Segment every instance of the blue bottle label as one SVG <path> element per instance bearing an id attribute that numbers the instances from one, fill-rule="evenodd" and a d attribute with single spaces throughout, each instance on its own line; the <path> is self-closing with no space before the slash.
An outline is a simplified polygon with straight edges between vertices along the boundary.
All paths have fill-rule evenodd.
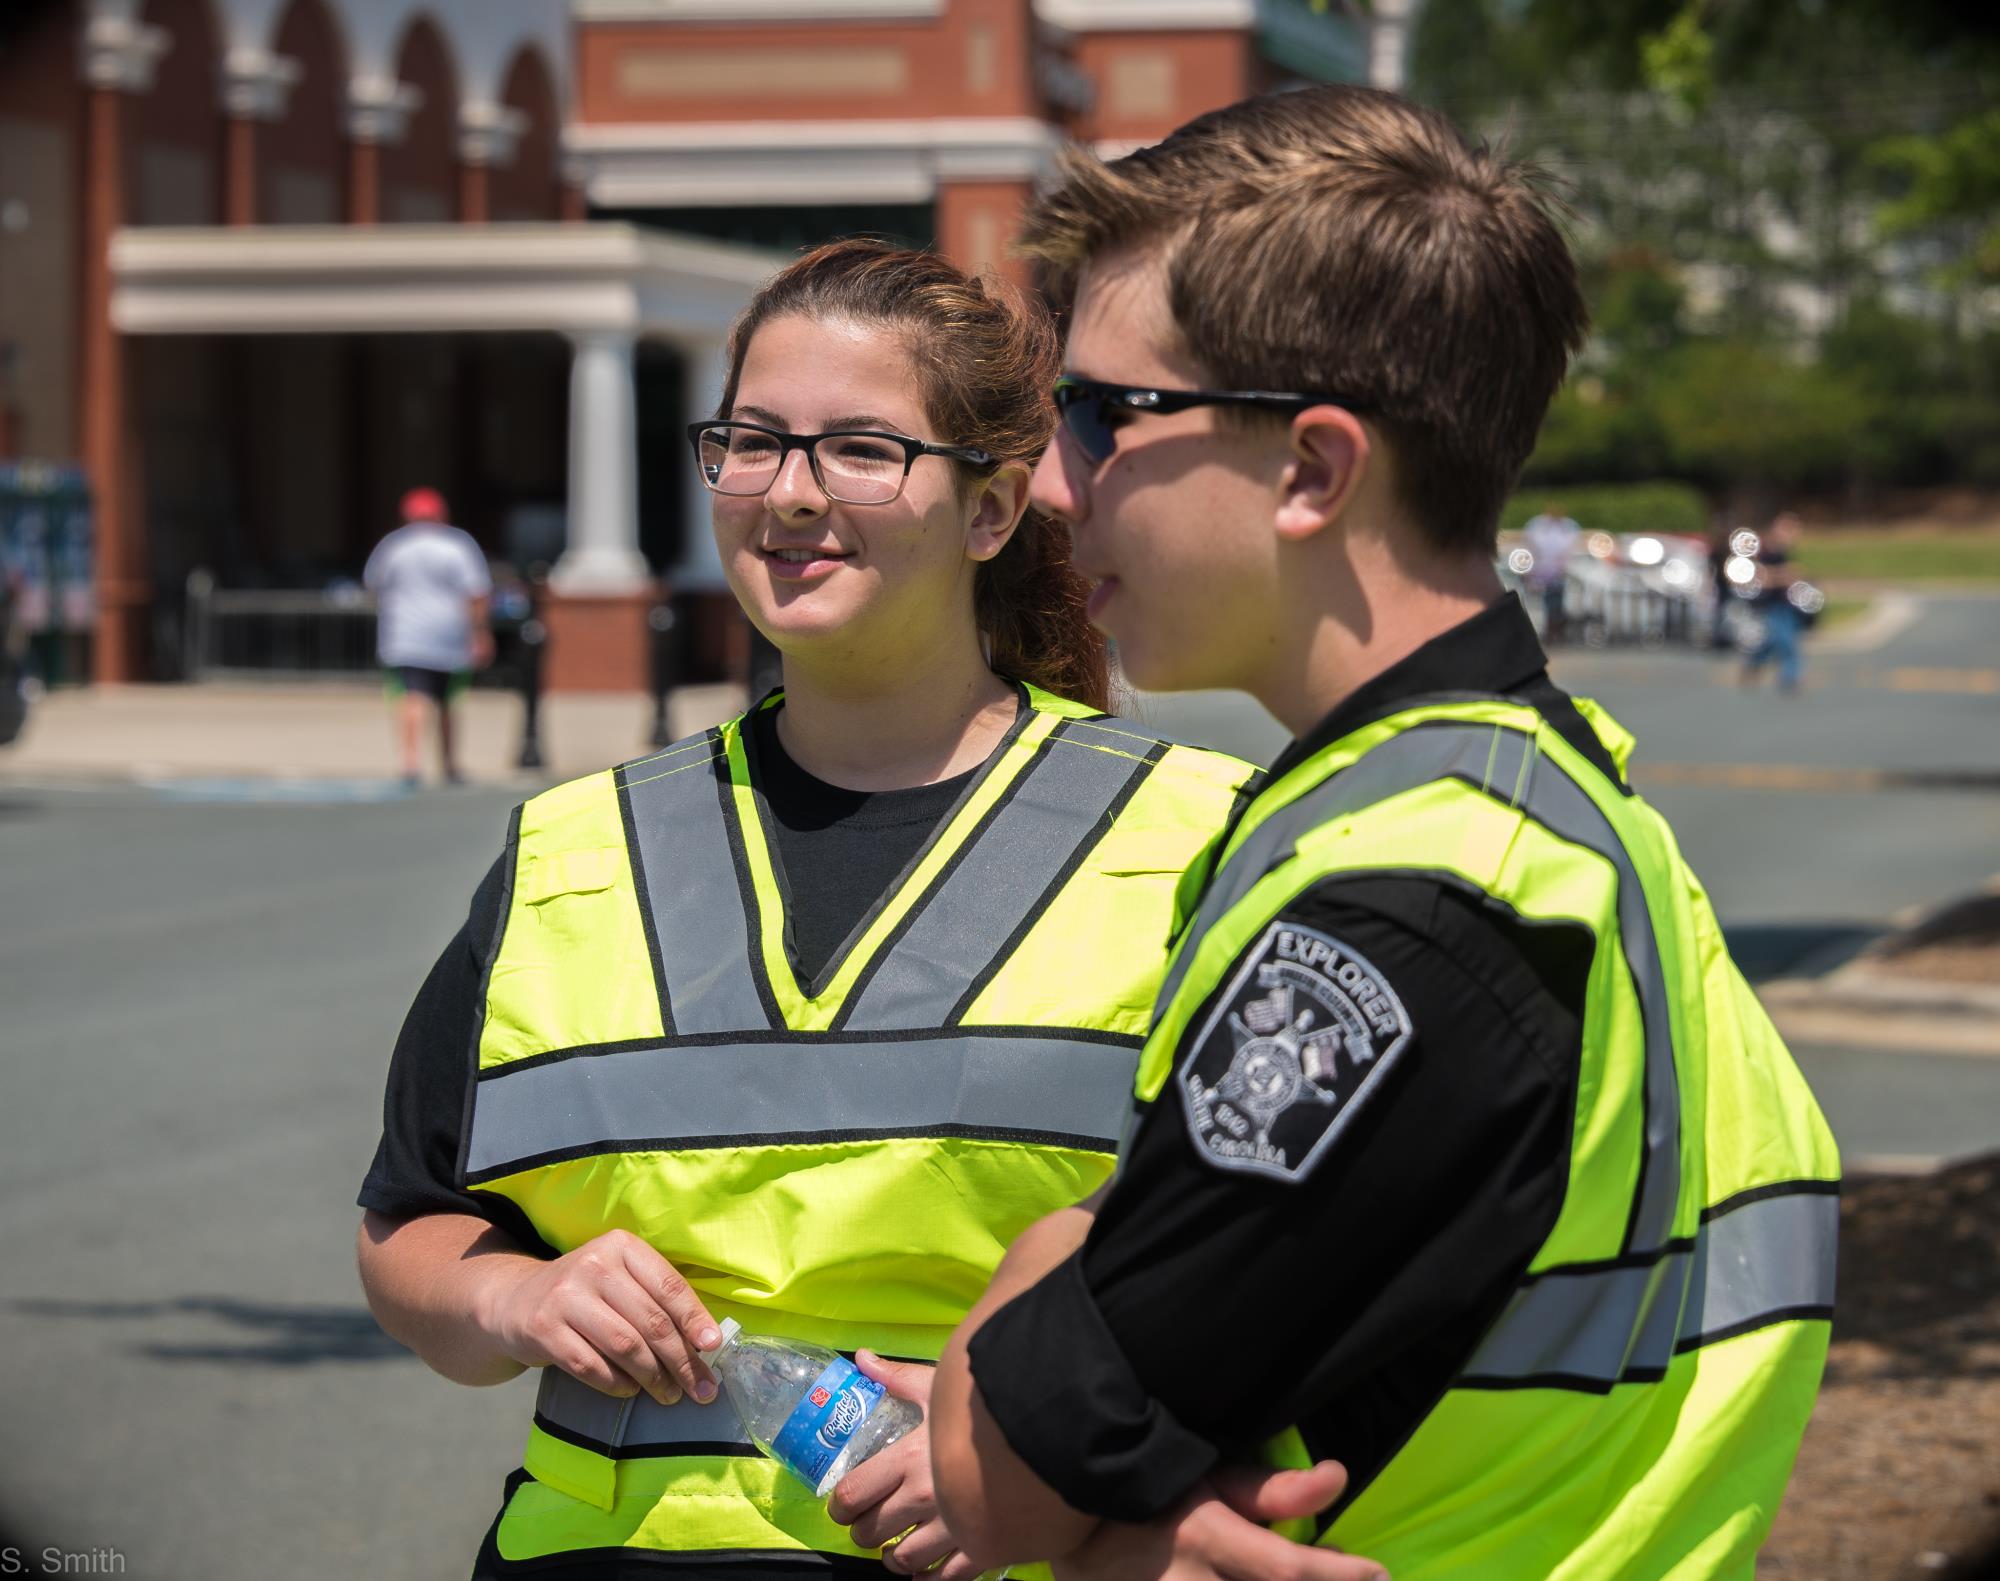
<path id="1" fill-rule="evenodd" d="M 884 1395 L 883 1386 L 861 1373 L 851 1360 L 836 1358 L 805 1393 L 778 1431 L 771 1445 L 774 1457 L 815 1490 L 865 1418 Z"/>

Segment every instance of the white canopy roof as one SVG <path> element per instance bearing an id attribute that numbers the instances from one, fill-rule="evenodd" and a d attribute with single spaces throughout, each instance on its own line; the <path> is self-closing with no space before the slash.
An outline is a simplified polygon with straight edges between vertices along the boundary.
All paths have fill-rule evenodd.
<path id="1" fill-rule="evenodd" d="M 755 288 L 783 262 L 771 255 L 725 244 L 652 232 L 620 222 L 460 226 L 127 228 L 111 245 L 113 325 L 130 334 L 350 333 L 555 331 L 572 333 L 609 332 L 711 343 L 722 337 Z"/>

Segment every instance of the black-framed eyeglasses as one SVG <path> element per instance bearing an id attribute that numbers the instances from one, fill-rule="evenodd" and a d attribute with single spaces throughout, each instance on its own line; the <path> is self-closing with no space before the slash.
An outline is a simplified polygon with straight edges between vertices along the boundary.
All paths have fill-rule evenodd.
<path id="1" fill-rule="evenodd" d="M 1095 464 L 1107 460 L 1115 450 L 1117 427 L 1133 413 L 1174 413 L 1201 406 L 1224 405 L 1252 407 L 1280 411 L 1299 411 L 1315 405 L 1332 404 L 1357 413 L 1368 409 L 1365 405 L 1340 395 L 1252 391 L 1184 390 L 1121 385 L 1066 374 L 1057 380 L 1053 394 L 1062 424 L 1085 458 Z"/>
<path id="2" fill-rule="evenodd" d="M 887 504 L 898 497 L 917 458 L 938 455 L 980 468 L 993 466 L 997 458 L 979 448 L 940 445 L 896 433 L 871 430 L 840 430 L 810 435 L 793 434 L 751 422 L 710 422 L 691 423 L 687 430 L 702 481 L 712 492 L 732 496 L 762 496 L 776 480 L 793 450 L 805 450 L 816 483 L 829 499 L 848 504 Z"/>

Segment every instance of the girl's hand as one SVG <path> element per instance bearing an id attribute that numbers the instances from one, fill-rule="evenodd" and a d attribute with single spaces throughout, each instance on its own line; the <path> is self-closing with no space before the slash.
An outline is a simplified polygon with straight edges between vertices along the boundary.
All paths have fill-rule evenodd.
<path id="1" fill-rule="evenodd" d="M 717 1382 L 695 1355 L 720 1343 L 719 1327 L 687 1282 L 662 1255 L 640 1238 L 623 1229 L 610 1231 L 556 1259 L 521 1272 L 518 1264 L 498 1271 L 477 1313 L 480 1324 L 514 1360 L 529 1367 L 554 1366 L 604 1394 L 624 1398 L 643 1389 L 663 1405 L 673 1405 L 686 1393 L 704 1404 L 716 1398 Z"/>

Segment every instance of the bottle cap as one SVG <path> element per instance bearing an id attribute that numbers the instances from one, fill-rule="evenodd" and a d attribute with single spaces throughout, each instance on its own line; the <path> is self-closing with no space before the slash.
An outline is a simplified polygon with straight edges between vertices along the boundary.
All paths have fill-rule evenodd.
<path id="1" fill-rule="evenodd" d="M 717 1345 L 710 1349 L 699 1351 L 698 1356 L 705 1364 L 709 1363 L 733 1342 L 741 1333 L 740 1324 L 734 1318 L 725 1318 L 718 1323 L 721 1337 Z"/>

